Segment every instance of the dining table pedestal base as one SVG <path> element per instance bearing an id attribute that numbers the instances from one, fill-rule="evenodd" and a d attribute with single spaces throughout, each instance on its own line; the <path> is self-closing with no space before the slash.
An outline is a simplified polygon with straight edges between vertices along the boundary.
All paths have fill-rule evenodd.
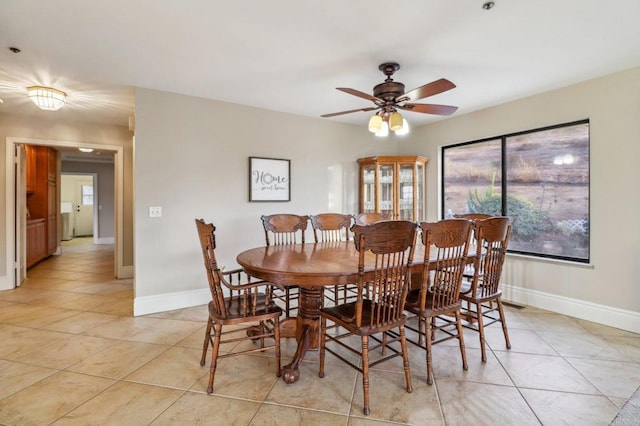
<path id="1" fill-rule="evenodd" d="M 296 338 L 298 342 L 297 348 L 294 356 L 291 362 L 282 368 L 282 376 L 284 381 L 289 384 L 296 382 L 300 377 L 299 365 L 308 350 L 318 349 L 319 345 L 319 340 L 320 310 L 322 307 L 323 287 L 300 287 L 301 296 L 299 300 L 300 304 L 298 310 Z"/>
<path id="2" fill-rule="evenodd" d="M 279 325 L 280 333 L 280 338 L 297 338 L 296 331 L 297 324 L 298 318 L 296 317 L 288 317 L 280 321 L 280 327 Z"/>

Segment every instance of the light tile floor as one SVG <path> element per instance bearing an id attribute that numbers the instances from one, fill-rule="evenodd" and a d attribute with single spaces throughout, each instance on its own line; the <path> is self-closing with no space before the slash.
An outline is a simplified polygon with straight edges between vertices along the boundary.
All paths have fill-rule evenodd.
<path id="1" fill-rule="evenodd" d="M 113 246 L 94 246 L 82 238 L 63 243 L 63 255 L 51 257 L 29 270 L 27 282 L 16 290 L 0 292 L 0 424 L 188 425 L 192 424 L 231 425 L 361 425 L 408 424 L 433 425 L 530 424 L 607 425 L 640 384 L 640 335 L 532 308 L 506 309 L 512 349 L 506 350 L 500 327 L 488 328 L 488 361 L 481 363 L 477 332 L 465 331 L 469 369 L 463 372 L 455 340 L 436 345 L 433 351 L 435 385 L 426 385 L 425 351 L 410 345 L 414 393 L 405 393 L 401 359 L 381 364 L 371 372 L 371 416 L 362 416 L 361 375 L 334 358 L 328 358 L 325 379 L 318 378 L 317 352 L 311 352 L 302 364 L 300 380 L 290 386 L 275 376 L 273 353 L 228 358 L 220 361 L 213 395 L 206 395 L 208 368 L 199 365 L 207 311 L 203 306 L 132 318 L 132 280 L 113 280 Z M 288 362 L 295 350 L 295 341 L 283 339 L 283 363 Z"/>

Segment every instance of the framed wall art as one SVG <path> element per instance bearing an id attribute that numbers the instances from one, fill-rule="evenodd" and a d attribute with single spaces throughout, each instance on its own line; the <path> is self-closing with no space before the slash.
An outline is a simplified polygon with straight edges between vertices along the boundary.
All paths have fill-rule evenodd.
<path id="1" fill-rule="evenodd" d="M 265 202 L 274 201 L 279 202 L 286 201 L 290 201 L 290 160 L 269 158 L 253 157 L 249 157 L 249 202 Z"/>

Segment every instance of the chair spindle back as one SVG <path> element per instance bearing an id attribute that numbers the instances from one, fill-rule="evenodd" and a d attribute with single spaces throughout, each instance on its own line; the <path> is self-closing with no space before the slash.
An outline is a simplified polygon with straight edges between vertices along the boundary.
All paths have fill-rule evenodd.
<path id="1" fill-rule="evenodd" d="M 350 239 L 350 227 L 352 226 L 353 216 L 348 214 L 328 213 L 319 214 L 310 216 L 310 219 L 313 230 L 315 242 L 346 241 Z"/>
<path id="2" fill-rule="evenodd" d="M 408 221 L 388 221 L 369 225 L 354 225 L 352 229 L 356 246 L 359 253 L 358 279 L 358 296 L 356 308 L 356 323 L 358 327 L 378 328 L 398 320 L 403 314 L 405 302 L 411 278 L 411 269 L 417 236 L 416 223 Z M 369 271 L 373 265 L 373 273 Z"/>
<path id="3" fill-rule="evenodd" d="M 507 217 L 494 217 L 477 221 L 474 223 L 477 247 L 475 266 L 475 272 L 472 287 L 473 293 L 478 297 L 486 297 L 497 293 L 511 230 L 511 226 Z"/>
<path id="4" fill-rule="evenodd" d="M 262 221 L 265 233 L 266 246 L 272 245 L 305 244 L 305 233 L 309 217 L 305 215 L 301 216 L 292 214 L 275 214 L 273 215 L 264 215 L 260 217 Z"/>
<path id="5" fill-rule="evenodd" d="M 459 303 L 459 294 L 462 281 L 467 252 L 472 233 L 472 225 L 470 221 L 465 219 L 447 219 L 432 223 L 423 222 L 419 225 L 422 231 L 422 242 L 425 247 L 425 254 L 423 270 L 422 297 L 420 303 L 420 309 L 425 310 L 427 296 L 431 298 L 430 308 L 437 310 L 445 309 Z"/>

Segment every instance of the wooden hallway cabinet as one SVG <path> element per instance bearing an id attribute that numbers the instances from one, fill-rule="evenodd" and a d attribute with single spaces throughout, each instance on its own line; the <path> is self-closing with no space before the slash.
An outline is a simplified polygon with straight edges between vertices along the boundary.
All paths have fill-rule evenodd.
<path id="1" fill-rule="evenodd" d="M 45 219 L 35 219 L 33 220 L 28 220 L 26 230 L 26 243 L 27 247 L 26 252 L 26 267 L 29 268 L 41 260 L 48 256 L 46 244 L 47 237 L 46 236 L 46 230 Z"/>
<path id="2" fill-rule="evenodd" d="M 58 232 L 58 182 L 59 166 L 58 151 L 50 147 L 26 145 L 27 158 L 26 165 L 27 208 L 29 213 L 29 219 L 27 233 L 27 248 L 28 258 L 27 265 L 30 266 L 43 258 L 47 257 L 56 251 L 59 243 Z"/>
<path id="3" fill-rule="evenodd" d="M 360 170 L 359 207 L 359 213 L 378 212 L 390 214 L 394 220 L 424 221 L 426 217 L 425 192 L 426 186 L 425 180 L 426 176 L 425 169 L 428 158 L 420 156 L 379 156 L 357 159 Z"/>
<path id="4" fill-rule="evenodd" d="M 47 179 L 46 183 L 47 191 L 47 208 L 46 212 L 47 226 L 47 250 L 48 254 L 53 254 L 57 249 L 59 240 L 58 239 L 58 207 L 60 204 L 58 200 L 58 176 L 58 151 L 47 147 Z"/>
<path id="5" fill-rule="evenodd" d="M 30 145 L 25 145 L 26 159 L 26 190 L 27 194 L 32 194 L 35 189 L 37 179 L 36 172 L 37 147 Z"/>

